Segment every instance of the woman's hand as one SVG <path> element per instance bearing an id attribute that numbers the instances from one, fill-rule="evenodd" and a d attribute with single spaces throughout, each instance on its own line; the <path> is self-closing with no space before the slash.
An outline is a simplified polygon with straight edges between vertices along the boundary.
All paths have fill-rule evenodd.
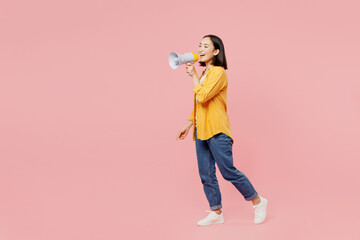
<path id="1" fill-rule="evenodd" d="M 192 77 L 193 83 L 195 88 L 200 82 L 199 79 L 196 73 L 195 67 L 191 63 L 187 63 L 186 66 L 186 71 L 188 75 Z"/>
<path id="2" fill-rule="evenodd" d="M 177 139 L 176 140 L 180 139 L 181 140 L 185 139 L 193 123 L 191 122 L 193 121 L 188 121 L 184 128 L 182 128 L 179 132 L 177 136 Z"/>
<path id="3" fill-rule="evenodd" d="M 190 63 L 187 63 L 186 66 L 186 71 L 189 76 L 193 76 L 195 75 L 196 77 L 196 71 L 194 65 Z"/>
<path id="4" fill-rule="evenodd" d="M 186 127 L 182 128 L 179 132 L 177 136 L 177 139 L 176 140 L 180 139 L 181 140 L 185 139 L 190 129 L 191 128 L 187 128 Z"/>

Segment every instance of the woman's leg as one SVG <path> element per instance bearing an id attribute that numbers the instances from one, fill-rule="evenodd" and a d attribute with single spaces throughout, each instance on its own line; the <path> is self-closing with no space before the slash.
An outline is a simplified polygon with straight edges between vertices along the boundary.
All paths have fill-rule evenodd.
<path id="1" fill-rule="evenodd" d="M 252 201 L 255 205 L 258 201 L 258 194 L 249 180 L 244 174 L 235 168 L 233 164 L 232 145 L 232 139 L 228 136 L 226 134 L 220 133 L 207 140 L 208 145 L 221 173 L 225 180 L 230 181 L 234 185 L 247 201 Z"/>
<path id="2" fill-rule="evenodd" d="M 218 212 L 222 208 L 221 199 L 221 195 L 216 175 L 215 161 L 213 156 L 210 151 L 207 141 L 200 140 L 196 138 L 196 149 L 198 164 L 199 172 L 202 184 L 203 184 L 204 191 L 210 206 L 210 209 Z"/>

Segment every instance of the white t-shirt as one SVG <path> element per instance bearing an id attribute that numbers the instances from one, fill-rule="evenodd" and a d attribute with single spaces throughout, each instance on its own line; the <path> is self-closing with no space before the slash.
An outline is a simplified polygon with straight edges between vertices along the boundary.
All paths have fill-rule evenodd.
<path id="1" fill-rule="evenodd" d="M 202 83 L 206 75 L 203 75 L 200 80 L 200 83 Z"/>

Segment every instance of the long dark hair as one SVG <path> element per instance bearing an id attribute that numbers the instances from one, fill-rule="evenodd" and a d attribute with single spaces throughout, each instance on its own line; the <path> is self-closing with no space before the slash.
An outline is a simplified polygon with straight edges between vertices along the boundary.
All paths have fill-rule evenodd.
<path id="1" fill-rule="evenodd" d="M 214 57 L 212 60 L 213 65 L 216 66 L 220 66 L 224 68 L 225 69 L 227 69 L 227 61 L 226 61 L 224 45 L 221 39 L 219 37 L 210 34 L 203 37 L 204 38 L 209 37 L 213 44 L 215 49 L 219 49 L 219 54 L 215 56 Z M 200 62 L 200 66 L 205 66 L 207 65 L 203 62 Z"/>

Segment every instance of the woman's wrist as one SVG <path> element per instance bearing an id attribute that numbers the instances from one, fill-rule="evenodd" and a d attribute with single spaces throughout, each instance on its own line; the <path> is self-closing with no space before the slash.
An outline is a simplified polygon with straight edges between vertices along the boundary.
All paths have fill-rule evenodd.
<path id="1" fill-rule="evenodd" d="M 196 74 L 192 76 L 192 78 L 194 86 L 195 88 L 200 82 L 198 77 Z"/>
<path id="2" fill-rule="evenodd" d="M 187 125 L 186 123 L 187 128 L 190 128 L 193 124 L 194 123 L 190 120 L 188 120 Z"/>

